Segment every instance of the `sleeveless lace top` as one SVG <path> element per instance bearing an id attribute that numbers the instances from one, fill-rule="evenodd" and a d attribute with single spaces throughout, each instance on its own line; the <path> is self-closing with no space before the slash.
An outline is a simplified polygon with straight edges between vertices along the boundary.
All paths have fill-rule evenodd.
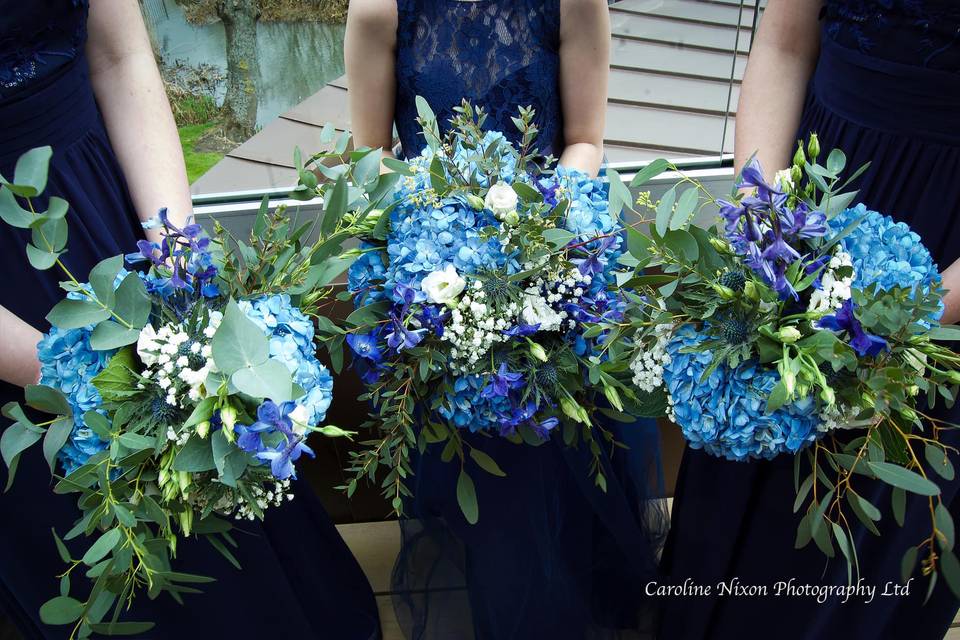
<path id="1" fill-rule="evenodd" d="M 0 97 L 7 97 L 26 87 L 52 74 L 62 66 L 77 57 L 82 51 L 85 43 L 88 0 L 0 0 Z"/>
<path id="2" fill-rule="evenodd" d="M 536 146 L 544 154 L 562 152 L 562 120 L 559 90 L 559 54 L 560 0 L 398 0 L 395 121 L 405 156 L 417 155 L 426 144 L 416 120 L 415 96 L 421 95 L 429 102 L 442 129 L 453 115 L 453 109 L 465 98 L 488 111 L 486 127 L 502 131 L 512 141 L 519 142 L 519 133 L 511 118 L 517 115 L 518 106 L 532 106 L 536 112 L 535 121 L 539 129 Z"/>
<path id="3" fill-rule="evenodd" d="M 960 0 L 827 0 L 823 9 L 824 35 L 845 47 L 853 48 L 871 56 L 898 63 L 960 73 Z"/>

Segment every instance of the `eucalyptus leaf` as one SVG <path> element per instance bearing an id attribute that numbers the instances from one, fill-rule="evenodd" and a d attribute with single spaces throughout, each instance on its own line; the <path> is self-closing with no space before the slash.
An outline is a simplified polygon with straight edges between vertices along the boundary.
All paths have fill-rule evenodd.
<path id="1" fill-rule="evenodd" d="M 114 528 L 101 535 L 97 540 L 86 552 L 82 558 L 83 563 L 92 566 L 97 563 L 113 550 L 122 539 L 122 531 L 118 528 Z"/>
<path id="2" fill-rule="evenodd" d="M 232 374 L 231 381 L 238 391 L 256 398 L 270 399 L 277 403 L 291 401 L 293 388 L 291 375 L 285 364 L 277 360 L 269 359 L 264 362 L 239 369 Z"/>
<path id="3" fill-rule="evenodd" d="M 646 166 L 634 175 L 630 183 L 631 188 L 639 187 L 665 171 L 670 167 L 670 163 L 665 159 L 659 158 L 652 161 Z"/>
<path id="4" fill-rule="evenodd" d="M 494 460 L 494 459 L 484 452 L 474 447 L 470 449 L 469 455 L 480 468 L 492 475 L 505 478 L 506 474 Z"/>
<path id="5" fill-rule="evenodd" d="M 76 300 L 67 298 L 57 303 L 46 316 L 47 321 L 52 325 L 64 330 L 81 328 L 89 325 L 96 324 L 110 317 L 111 311 L 102 307 L 98 304 L 89 300 Z"/>
<path id="6" fill-rule="evenodd" d="M 214 362 L 221 371 L 229 375 L 243 368 L 255 366 L 266 362 L 269 357 L 269 344 L 268 339 L 258 325 L 248 318 L 234 301 L 230 301 L 226 306 L 222 320 L 211 342 L 211 348 Z"/>
<path id="7" fill-rule="evenodd" d="M 30 150 L 21 155 L 16 162 L 14 174 L 14 183 L 17 187 L 30 189 L 27 191 L 23 191 L 19 194 L 30 198 L 38 195 L 46 189 L 50 162 L 53 152 L 51 146 L 42 146 Z"/>
<path id="8" fill-rule="evenodd" d="M 49 625 L 65 625 L 74 623 L 82 616 L 84 608 L 84 604 L 75 599 L 68 596 L 59 596 L 47 601 L 40 607 L 39 614 L 42 622 Z"/>
<path id="9" fill-rule="evenodd" d="M 664 194 L 656 208 L 655 228 L 659 236 L 664 236 L 670 227 L 670 221 L 673 214 L 673 209 L 676 199 L 676 185 Z"/>
<path id="10" fill-rule="evenodd" d="M 465 471 L 461 471 L 458 478 L 456 492 L 458 504 L 466 520 L 470 524 L 476 524 L 479 518 L 478 507 L 476 492 L 474 483 L 472 479 Z"/>
<path id="11" fill-rule="evenodd" d="M 72 431 L 73 423 L 73 419 L 62 417 L 57 419 L 52 423 L 47 428 L 42 447 L 43 453 L 52 474 L 56 468 L 57 455 L 66 443 Z"/>
<path id="12" fill-rule="evenodd" d="M 931 496 L 939 495 L 940 489 L 936 484 L 914 472 L 898 465 L 887 462 L 868 462 L 867 465 L 876 475 L 879 479 L 891 485 L 920 495 Z"/>

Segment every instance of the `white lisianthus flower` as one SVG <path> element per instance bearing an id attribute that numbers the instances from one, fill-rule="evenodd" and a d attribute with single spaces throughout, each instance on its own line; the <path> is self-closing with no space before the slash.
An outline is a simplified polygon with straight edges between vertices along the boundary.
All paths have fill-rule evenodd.
<path id="1" fill-rule="evenodd" d="M 145 365 L 149 367 L 156 364 L 159 350 L 159 345 L 157 342 L 157 333 L 151 325 L 147 324 L 141 331 L 137 341 L 137 353 Z"/>
<path id="2" fill-rule="evenodd" d="M 485 206 L 499 217 L 505 216 L 516 211 L 518 200 L 517 194 L 511 186 L 503 183 L 498 183 L 490 187 L 484 201 Z"/>
<path id="3" fill-rule="evenodd" d="M 298 435 L 302 435 L 306 432 L 309 418 L 309 414 L 305 406 L 299 404 L 288 414 L 293 426 L 293 431 Z"/>
<path id="4" fill-rule="evenodd" d="M 431 302 L 438 304 L 445 304 L 454 300 L 465 288 L 466 284 L 465 279 L 461 278 L 452 264 L 448 264 L 444 270 L 432 272 L 421 281 L 421 288 Z"/>

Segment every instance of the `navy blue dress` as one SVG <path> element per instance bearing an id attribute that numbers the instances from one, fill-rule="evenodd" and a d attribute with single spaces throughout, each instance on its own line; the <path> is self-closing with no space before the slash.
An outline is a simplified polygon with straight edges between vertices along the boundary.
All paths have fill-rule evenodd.
<path id="1" fill-rule="evenodd" d="M 612 454 L 607 462 L 608 492 L 595 488 L 589 475 L 587 450 L 567 450 L 558 437 L 536 448 L 464 432 L 470 443 L 491 455 L 508 475 L 497 479 L 476 467 L 469 470 L 477 485 L 480 521 L 471 527 L 460 513 L 455 494 L 457 465 L 441 462 L 440 449 L 433 447 L 415 462 L 414 499 L 407 507 L 408 518 L 402 521 L 403 547 L 394 572 L 395 610 L 409 639 L 470 638 L 489 640 L 616 638 L 649 638 L 652 617 L 642 587 L 653 574 L 665 523 L 656 500 L 650 499 L 658 487 L 658 434 L 652 420 L 630 425 L 608 425 L 631 449 Z M 402 0 L 398 1 L 396 125 L 405 155 L 415 156 L 425 144 L 416 122 L 415 96 L 425 96 L 443 127 L 463 98 L 489 111 L 488 128 L 502 131 L 516 143 L 519 134 L 510 119 L 521 105 L 535 107 L 541 153 L 559 155 L 564 146 L 559 87 L 559 0 L 483 0 L 475 3 L 444 0 Z"/>
<path id="2" fill-rule="evenodd" d="M 81 278 L 102 258 L 130 251 L 142 232 L 96 104 L 83 51 L 86 37 L 87 5 L 81 0 L 0 0 L 0 173 L 11 180 L 16 157 L 33 146 L 52 145 L 54 152 L 47 194 L 61 196 L 71 203 L 67 265 Z M 236 553 L 243 569 L 236 570 L 203 540 L 182 541 L 178 559 L 183 570 L 217 577 L 202 594 L 185 596 L 185 608 L 165 594 L 153 602 L 143 595 L 124 619 L 156 621 L 158 625 L 145 638 L 249 637 L 365 639 L 380 637 L 375 599 L 365 577 L 310 488 L 303 483 L 295 500 L 268 514 L 265 524 L 243 524 L 237 534 L 240 546 Z M 63 638 L 65 628 L 42 625 L 37 612 L 44 601 L 58 594 L 58 574 L 64 570 L 50 533 L 51 526 L 65 534 L 79 513 L 73 497 L 53 495 L 50 473 L 37 449 L 23 455 L 13 490 L 0 496 L 0 610 L 15 622 L 25 638 Z M 25 238 L 6 225 L 0 228 L 0 304 L 40 330 L 48 328 L 43 316 L 61 296 L 56 269 L 39 274 L 29 266 L 24 252 Z M 20 389 L 0 383 L 0 405 L 23 397 Z M 0 469 L 0 487 L 6 483 L 6 468 Z"/>
<path id="3" fill-rule="evenodd" d="M 870 207 L 908 223 L 921 236 L 942 270 L 960 256 L 960 77 L 960 4 L 953 1 L 887 0 L 871 2 L 827 0 L 823 11 L 820 58 L 809 87 L 798 136 L 817 131 L 823 149 L 842 148 L 848 156 L 850 171 L 872 160 L 869 170 L 858 180 L 859 198 Z M 664 557 L 664 582 L 681 585 L 685 580 L 712 585 L 735 578 L 747 584 L 773 586 L 778 581 L 794 579 L 797 585 L 847 585 L 843 558 L 827 562 L 813 544 L 802 550 L 793 550 L 798 516 L 793 513 L 793 458 L 785 457 L 769 462 L 733 463 L 687 448 L 681 468 L 670 535 Z M 924 607 L 928 579 L 915 572 L 907 596 L 880 596 L 888 582 L 898 585 L 902 553 L 929 535 L 928 501 L 909 494 L 904 528 L 897 527 L 890 510 L 890 492 L 880 483 L 864 480 L 857 490 L 883 511 L 879 539 L 855 523 L 856 541 L 864 583 L 878 586 L 876 598 L 856 597 L 845 603 L 833 596 L 821 604 L 811 597 L 678 597 L 665 599 L 660 636 L 671 640 L 743 638 L 746 628 L 780 640 L 835 638 L 942 639 L 960 604 L 942 581 Z M 955 517 L 960 510 L 959 481 L 943 482 L 943 500 Z M 953 423 L 960 421 L 960 409 L 946 410 L 941 403 L 933 415 Z M 953 446 L 960 444 L 960 433 L 947 431 L 944 438 Z"/>

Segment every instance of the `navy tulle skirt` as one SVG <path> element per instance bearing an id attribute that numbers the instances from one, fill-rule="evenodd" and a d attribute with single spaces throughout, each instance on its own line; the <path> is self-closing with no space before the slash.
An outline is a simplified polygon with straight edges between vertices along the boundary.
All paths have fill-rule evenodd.
<path id="1" fill-rule="evenodd" d="M 492 456 L 506 473 L 506 477 L 494 477 L 471 465 L 468 470 L 478 486 L 479 522 L 470 526 L 460 512 L 454 492 L 459 466 L 441 461 L 440 449 L 432 447 L 415 462 L 414 499 L 408 507 L 409 518 L 402 520 L 403 547 L 394 572 L 395 611 L 408 638 L 419 640 L 442 638 L 490 640 L 637 638 L 653 637 L 653 605 L 642 589 L 655 573 L 658 552 L 665 534 L 666 520 L 659 492 L 660 478 L 657 428 L 651 420 L 628 425 L 607 425 L 629 449 L 616 451 L 606 458 L 607 492 L 594 487 L 588 468 L 589 456 L 584 445 L 576 450 L 565 447 L 557 436 L 539 447 L 516 445 L 500 438 L 466 434 L 466 439 Z"/>
<path id="2" fill-rule="evenodd" d="M 142 596 L 123 619 L 147 619 L 159 623 L 145 638 L 319 638 L 361 640 L 379 637 L 379 623 L 373 594 L 361 570 L 309 487 L 301 482 L 295 500 L 269 513 L 265 524 L 242 524 L 235 536 L 240 545 L 235 553 L 243 569 L 238 571 L 203 540 L 182 541 L 178 558 L 181 570 L 214 576 L 218 581 L 204 586 L 205 593 L 185 596 L 186 607 L 179 606 L 165 593 L 153 602 Z M 81 281 L 99 259 L 130 251 L 142 233 L 94 99 L 85 62 L 79 58 L 50 79 L 0 103 L 0 173 L 11 180 L 16 157 L 31 147 L 49 144 L 55 149 L 47 193 L 67 199 L 73 207 L 68 215 L 70 236 L 65 261 Z M 58 556 L 50 529 L 65 533 L 78 515 L 74 497 L 54 495 L 49 471 L 38 449 L 24 453 L 12 491 L 0 495 L 0 607 L 27 638 L 65 638 L 64 627 L 49 627 L 39 622 L 38 609 L 43 602 L 59 593 L 57 575 L 65 569 Z M 40 275 L 29 266 L 25 254 L 25 237 L 5 225 L 0 230 L 0 303 L 34 326 L 45 330 L 44 316 L 62 295 L 57 286 L 60 275 L 55 269 Z M 0 388 L 0 404 L 21 399 L 22 391 L 4 383 Z M 7 483 L 6 468 L 0 469 L 0 487 Z"/>
<path id="3" fill-rule="evenodd" d="M 710 585 L 737 580 L 744 585 L 767 585 L 770 597 L 728 596 L 665 597 L 660 637 L 671 640 L 741 638 L 757 633 L 780 640 L 846 638 L 941 640 L 960 605 L 942 580 L 925 606 L 927 579 L 915 572 L 908 595 L 881 595 L 887 586 L 899 584 L 902 553 L 929 535 L 928 501 L 909 494 L 904 528 L 897 527 L 890 510 L 890 492 L 883 484 L 863 479 L 857 490 L 884 511 L 878 539 L 857 523 L 854 527 L 863 584 L 878 587 L 873 602 L 864 602 L 869 596 L 852 597 L 846 604 L 834 596 L 821 603 L 811 596 L 772 595 L 775 582 L 793 579 L 795 585 L 847 585 L 846 565 L 842 557 L 828 562 L 813 544 L 802 550 L 793 549 L 799 516 L 793 513 L 793 458 L 785 456 L 769 462 L 738 463 L 725 461 L 688 448 L 684 455 L 675 499 L 671 533 L 663 559 L 663 583 Z M 812 79 L 798 137 L 817 131 L 823 149 L 840 148 L 847 153 L 849 172 L 871 160 L 871 166 L 858 182 L 859 199 L 870 207 L 908 223 L 920 235 L 942 270 L 960 256 L 960 77 L 953 74 L 884 62 L 843 48 L 824 37 L 818 66 Z M 944 501 L 955 517 L 960 509 L 957 493 L 960 481 L 944 482 L 940 478 Z M 941 404 L 933 415 L 949 422 L 960 423 L 960 410 L 946 410 Z M 960 446 L 960 433 L 947 431 L 944 438 L 950 445 Z"/>

